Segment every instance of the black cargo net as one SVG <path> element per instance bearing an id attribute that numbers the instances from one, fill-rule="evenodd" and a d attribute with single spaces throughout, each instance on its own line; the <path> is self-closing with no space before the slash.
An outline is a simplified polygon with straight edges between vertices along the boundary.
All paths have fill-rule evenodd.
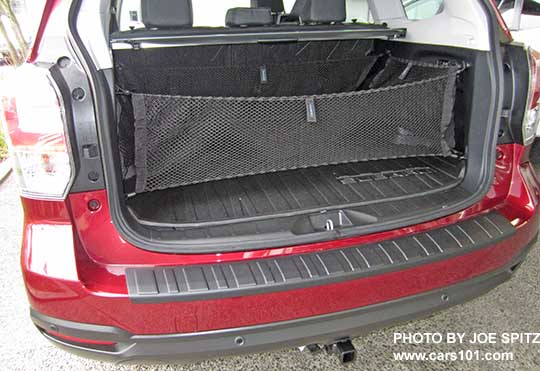
<path id="1" fill-rule="evenodd" d="M 118 95 L 119 108 L 118 137 L 124 179 L 130 179 L 127 191 L 131 192 L 132 179 L 135 172 L 135 156 L 134 147 L 135 139 L 133 110 L 130 93 L 156 94 L 180 96 L 233 97 L 294 96 L 325 94 L 359 90 L 380 56 L 372 55 L 373 40 L 348 40 L 346 41 L 327 41 L 180 47 L 133 50 L 114 50 L 115 69 L 117 86 L 125 93 Z"/>
<path id="2" fill-rule="evenodd" d="M 342 163 L 414 156 L 448 155 L 454 146 L 453 109 L 456 78 L 460 67 L 428 64 L 373 54 L 373 40 L 350 40 L 167 48 L 114 51 L 116 82 L 122 93 L 118 96 L 119 106 L 118 136 L 126 191 L 138 193 L 209 181 L 277 171 Z"/>
<path id="3" fill-rule="evenodd" d="M 134 93 L 132 97 L 135 119 L 135 149 L 136 193 L 196 183 L 255 174 L 341 163 L 413 156 L 448 155 L 452 146 L 450 134 L 456 77 L 459 71 L 458 67 L 419 64 L 405 60 L 390 58 L 384 70 L 371 81 L 371 89 L 341 93 L 283 97 L 204 97 L 145 94 Z"/>
<path id="4" fill-rule="evenodd" d="M 360 87 L 378 57 L 372 54 L 373 40 L 349 40 L 347 41 L 328 41 L 205 46 L 133 50 L 118 50 L 114 52 L 117 82 L 123 89 L 136 93 L 187 96 L 237 97 L 280 96 L 309 95 L 354 91 Z"/>

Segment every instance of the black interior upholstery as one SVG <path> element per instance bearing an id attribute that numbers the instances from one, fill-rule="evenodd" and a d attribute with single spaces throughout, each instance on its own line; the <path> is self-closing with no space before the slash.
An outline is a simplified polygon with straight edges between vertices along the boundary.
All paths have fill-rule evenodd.
<path id="1" fill-rule="evenodd" d="M 304 23 L 314 23 L 323 24 L 344 22 L 346 19 L 346 4 L 345 0 L 334 0 L 330 1 L 326 0 L 297 0 L 290 14 L 291 17 L 297 18 Z"/>
<path id="2" fill-rule="evenodd" d="M 193 19 L 192 0 L 141 0 L 142 21 L 147 28 L 178 28 L 193 27 Z"/>
<path id="3" fill-rule="evenodd" d="M 283 0 L 251 0 L 251 7 L 254 8 L 270 8 L 272 13 L 284 13 L 285 9 L 284 7 Z"/>
<path id="4" fill-rule="evenodd" d="M 227 11 L 226 18 L 226 25 L 229 27 L 238 27 L 261 26 L 273 25 L 273 19 L 270 8 L 232 8 Z"/>
<path id="5" fill-rule="evenodd" d="M 357 90 L 373 65 L 378 55 L 372 55 L 373 40 L 346 40 L 287 43 L 263 43 L 232 45 L 216 45 L 176 48 L 152 48 L 135 51 L 131 50 L 114 50 L 114 57 L 117 68 L 117 83 L 122 89 L 137 93 L 191 96 L 237 97 L 264 96 L 287 96 L 311 94 L 325 94 Z"/>

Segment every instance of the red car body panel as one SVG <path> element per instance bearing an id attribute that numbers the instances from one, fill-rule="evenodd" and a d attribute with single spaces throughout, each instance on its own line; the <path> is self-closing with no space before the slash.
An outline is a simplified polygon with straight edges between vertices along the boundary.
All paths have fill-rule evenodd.
<path id="1" fill-rule="evenodd" d="M 113 326 L 135 334 L 169 334 L 207 331 L 283 321 L 331 313 L 393 300 L 461 282 L 505 266 L 537 235 L 539 226 L 538 209 L 540 187 L 530 163 L 523 161 L 525 148 L 518 144 L 499 145 L 495 177 L 492 188 L 482 201 L 463 211 L 435 221 L 371 235 L 300 246 L 235 253 L 188 255 L 157 253 L 144 250 L 130 244 L 123 239 L 113 225 L 109 212 L 106 191 L 71 194 L 66 202 L 23 199 L 25 218 L 22 257 L 22 267 L 31 305 L 34 310 L 51 317 L 79 322 Z M 154 304 L 133 304 L 128 297 L 125 276 L 126 267 L 185 265 L 239 261 L 325 250 L 369 243 L 408 235 L 455 223 L 495 209 L 506 217 L 517 228 L 514 236 L 497 244 L 457 257 L 404 270 L 333 284 L 273 293 L 222 299 Z M 96 199 L 100 204 L 99 210 L 89 210 L 88 202 Z"/>

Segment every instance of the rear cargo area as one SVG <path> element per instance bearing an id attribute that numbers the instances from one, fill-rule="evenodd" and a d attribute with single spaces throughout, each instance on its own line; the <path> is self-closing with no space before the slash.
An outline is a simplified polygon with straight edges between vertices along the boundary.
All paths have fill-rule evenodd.
<path id="1" fill-rule="evenodd" d="M 355 162 L 270 173 L 195 184 L 142 194 L 132 198 L 128 202 L 136 215 L 145 220 L 151 220 L 169 224 L 200 222 L 222 221 L 288 213 L 297 211 L 314 212 L 323 209 L 339 209 L 344 207 L 367 206 L 374 217 L 388 216 L 399 211 L 394 207 L 378 210 L 377 205 L 420 194 L 427 196 L 457 184 L 464 162 L 455 159 L 433 156 L 363 162 Z"/>
<path id="2" fill-rule="evenodd" d="M 454 112 L 465 67 L 461 61 L 434 57 L 418 59 L 397 56 L 372 40 L 342 40 L 332 41 L 281 42 L 153 48 L 138 50 L 114 50 L 119 109 L 118 140 L 127 206 L 134 217 L 144 225 L 165 228 L 184 228 L 223 225 L 298 215 L 336 211 L 336 222 L 343 226 L 374 222 L 405 212 L 396 206 L 410 198 L 416 203 L 415 210 L 437 203 L 437 196 L 458 186 L 464 175 L 466 160 L 463 155 L 463 122 L 457 122 L 462 114 Z M 362 217 L 342 213 L 362 207 Z"/>

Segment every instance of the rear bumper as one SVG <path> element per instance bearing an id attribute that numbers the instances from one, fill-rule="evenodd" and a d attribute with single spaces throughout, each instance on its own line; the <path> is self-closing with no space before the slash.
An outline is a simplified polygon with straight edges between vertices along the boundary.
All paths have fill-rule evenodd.
<path id="1" fill-rule="evenodd" d="M 117 361 L 147 359 L 193 360 L 233 353 L 249 352 L 316 342 L 331 342 L 343 337 L 352 337 L 391 323 L 424 315 L 479 295 L 510 277 L 512 267 L 519 263 L 538 235 L 540 186 L 529 163 L 520 163 L 522 150 L 510 145 L 497 165 L 497 174 L 491 191 L 482 201 L 461 212 L 430 222 L 369 235 L 308 245 L 222 254 L 178 255 L 149 252 L 125 242 L 115 230 L 108 211 L 105 191 L 72 195 L 68 202 L 41 202 L 23 200 L 26 216 L 21 261 L 33 319 L 44 335 L 59 345 L 86 355 Z M 205 269 L 219 266 L 227 275 L 225 282 L 195 279 Z M 274 272 L 259 274 L 249 266 L 264 261 L 273 265 Z M 308 255 L 313 258 L 313 269 L 290 263 Z M 363 266 L 360 254 L 350 260 L 352 248 L 372 252 Z M 101 200 L 102 208 L 97 211 L 88 211 L 87 204 L 92 199 Z M 184 281 L 180 278 L 190 269 L 196 273 Z M 162 280 L 173 270 L 175 281 Z M 421 257 L 421 244 L 431 253 Z M 482 219 L 497 214 L 491 221 L 497 227 Z M 476 232 L 467 229 L 478 220 Z M 422 244 L 411 243 L 415 236 Z"/>
<path id="2" fill-rule="evenodd" d="M 467 301 L 485 293 L 509 279 L 536 241 L 536 237 L 509 263 L 499 269 L 458 284 L 380 304 L 334 313 L 288 321 L 221 330 L 190 333 L 159 335 L 134 335 L 115 327 L 84 324 L 52 318 L 32 310 L 31 318 L 46 337 L 60 347 L 82 356 L 115 362 L 156 361 L 193 361 L 228 355 L 264 351 L 277 348 L 298 346 L 315 343 L 327 344 L 340 339 L 364 335 L 376 329 L 404 321 L 423 317 L 429 314 Z M 94 339 L 113 343 L 108 349 L 101 346 L 89 347 L 46 333 L 47 329 L 75 338 Z"/>
<path id="3" fill-rule="evenodd" d="M 496 212 L 485 214 L 454 224 L 411 235 L 378 242 L 301 254 L 228 263 L 126 269 L 126 276 L 129 298 L 135 303 L 153 303 L 188 302 L 206 300 L 244 297 L 249 295 L 266 294 L 327 285 L 367 278 L 424 266 L 454 257 L 462 256 L 505 241 L 516 234 L 516 228 L 503 216 Z"/>

